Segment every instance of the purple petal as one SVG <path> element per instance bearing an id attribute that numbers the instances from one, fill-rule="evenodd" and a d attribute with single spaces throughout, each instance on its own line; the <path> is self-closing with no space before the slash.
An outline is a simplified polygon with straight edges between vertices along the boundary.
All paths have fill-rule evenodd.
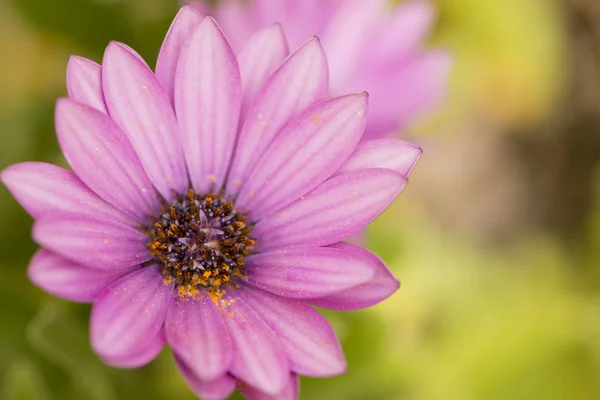
<path id="1" fill-rule="evenodd" d="M 93 349 L 101 356 L 108 359 L 120 359 L 139 354 L 149 347 L 162 329 L 173 291 L 173 287 L 164 283 L 158 266 L 149 266 L 125 276 L 105 290 L 95 302 L 92 309 L 90 328 L 91 340 Z"/>
<path id="2" fill-rule="evenodd" d="M 35 254 L 29 263 L 28 274 L 29 279 L 37 286 L 54 295 L 76 302 L 92 302 L 100 293 L 105 288 L 110 284 L 126 274 L 132 272 L 132 269 L 111 270 L 111 271 L 92 269 L 83 266 L 72 262 L 45 249 L 40 249 Z"/>
<path id="3" fill-rule="evenodd" d="M 113 270 L 125 268 L 143 263 L 152 258 L 145 245 L 147 240 L 146 235 L 131 227 L 115 222 L 88 217 L 72 213 L 52 213 L 37 220 L 34 225 L 33 236 L 36 242 L 54 252 L 70 260 L 88 267 L 105 270 Z"/>
<path id="4" fill-rule="evenodd" d="M 117 43 L 120 47 L 128 52 L 136 58 L 140 63 L 144 65 L 148 68 L 150 68 L 146 62 L 140 54 L 136 52 L 133 48 L 124 43 Z M 112 42 L 108 45 L 111 45 L 116 42 Z"/>
<path id="5" fill-rule="evenodd" d="M 207 381 L 201 380 L 175 353 L 174 357 L 178 367 L 191 389 L 203 400 L 224 400 L 228 398 L 235 389 L 236 385 L 236 380 L 229 375 L 223 375 L 211 381 Z"/>
<path id="6" fill-rule="evenodd" d="M 364 246 L 367 240 L 366 239 L 366 235 L 367 237 L 365 230 L 363 230 L 345 239 L 344 242 L 350 243 L 353 244 L 360 246 Z"/>
<path id="7" fill-rule="evenodd" d="M 300 382 L 298 376 L 292 373 L 290 376 L 288 383 L 280 392 L 274 395 L 271 395 L 258 390 L 242 382 L 238 382 L 238 390 L 249 400 L 298 400 Z"/>
<path id="8" fill-rule="evenodd" d="M 337 173 L 359 170 L 369 168 L 386 168 L 392 170 L 407 178 L 422 154 L 422 149 L 408 142 L 392 139 L 378 139 L 374 140 L 361 141 L 354 152 L 340 169 Z"/>
<path id="9" fill-rule="evenodd" d="M 243 120 L 252 101 L 262 87 L 269 76 L 278 68 L 288 55 L 289 51 L 283 30 L 280 24 L 274 24 L 258 31 L 250 38 L 249 42 L 239 54 L 237 58 L 239 64 L 242 87 L 242 98 L 241 115 L 240 119 Z"/>
<path id="10" fill-rule="evenodd" d="M 235 0 L 223 0 L 219 2 L 218 7 L 213 7 L 206 10 L 207 7 L 196 8 L 207 13 L 213 14 L 226 34 L 229 42 L 233 49 L 237 54 L 241 50 L 248 40 L 258 29 L 278 21 L 270 21 L 266 23 L 259 21 L 255 18 L 256 14 L 254 12 L 256 3 L 242 2 Z M 206 0 L 193 1 L 196 6 L 199 3 L 206 3 Z"/>
<path id="11" fill-rule="evenodd" d="M 194 299 L 181 298 L 176 296 L 169 310 L 165 324 L 167 339 L 173 350 L 195 374 L 200 379 L 204 381 L 211 381 L 226 373 L 233 359 L 234 349 L 226 326 L 215 304 L 209 295 L 202 290 Z"/>
<path id="12" fill-rule="evenodd" d="M 228 180 L 228 191 L 230 195 L 236 194 L 240 188 L 247 179 L 265 151 L 284 126 L 291 118 L 295 117 L 316 101 L 326 97 L 328 89 L 328 72 L 327 61 L 318 38 L 313 38 L 289 57 L 264 85 L 248 112 L 241 131 Z"/>
<path id="13" fill-rule="evenodd" d="M 137 225 L 132 219 L 109 204 L 93 192 L 73 173 L 55 165 L 39 162 L 25 162 L 10 166 L 1 172 L 0 178 L 24 209 L 36 219 L 46 214 L 58 212 L 74 212 L 93 217 L 120 222 L 130 226 Z"/>
<path id="14" fill-rule="evenodd" d="M 81 103 L 97 109 L 107 114 L 102 88 L 101 75 L 101 66 L 94 62 L 85 58 L 76 56 L 71 56 L 67 65 L 67 86 L 69 98 Z"/>
<path id="15" fill-rule="evenodd" d="M 59 143 L 67 160 L 79 178 L 91 189 L 102 198 L 120 210 L 142 222 L 156 210 L 161 208 L 157 195 L 128 140 L 112 120 L 101 112 L 68 99 L 57 100 L 55 120 Z"/>
<path id="16" fill-rule="evenodd" d="M 266 217 L 258 222 L 253 230 L 253 234 L 260 239 L 257 243 L 261 251 L 292 246 L 322 246 L 341 241 L 361 231 L 387 208 L 404 187 L 407 179 L 390 170 L 377 168 L 345 172 L 327 181 L 292 204 Z"/>
<path id="17" fill-rule="evenodd" d="M 188 192 L 188 178 L 182 149 L 177 131 L 177 122 L 170 102 L 151 70 L 117 42 L 112 42 L 105 51 L 102 70 L 102 79 L 107 108 L 111 116 L 129 139 L 152 183 L 165 199 L 172 200 L 179 194 Z"/>
<path id="18" fill-rule="evenodd" d="M 205 15 L 209 14 L 214 10 L 212 6 L 210 1 L 198 0 L 191 0 L 186 2 L 186 4 L 188 4 L 192 6 L 198 11 L 202 14 Z"/>
<path id="19" fill-rule="evenodd" d="M 285 30 L 292 48 L 297 48 L 311 36 L 319 33 L 327 22 L 337 4 L 345 2 L 337 0 L 310 0 L 292 1 L 254 0 L 250 1 L 228 0 L 220 0 L 216 6 L 211 11 L 225 32 L 233 47 L 239 49 L 255 31 L 262 27 L 275 23 L 281 23 Z"/>
<path id="20" fill-rule="evenodd" d="M 373 41 L 371 57 L 383 59 L 398 58 L 405 57 L 412 52 L 417 51 L 425 39 L 431 29 L 436 13 L 435 7 L 431 2 L 422 0 L 410 0 L 402 3 L 393 9 L 392 13 L 386 13 L 386 19 L 380 23 L 380 31 L 378 32 L 377 39 Z"/>
<path id="21" fill-rule="evenodd" d="M 174 95 L 174 89 L 177 63 L 184 43 L 195 27 L 199 25 L 202 20 L 202 16 L 193 6 L 185 5 L 180 10 L 174 20 L 166 36 L 159 53 L 156 65 L 156 76 L 163 88 L 165 92 L 173 103 Z"/>
<path id="22" fill-rule="evenodd" d="M 257 13 L 262 17 L 264 22 L 276 21 L 280 21 L 286 30 L 292 48 L 296 48 L 306 41 L 310 36 L 322 32 L 324 26 L 328 24 L 333 12 L 339 3 L 347 2 L 346 0 L 342 1 L 336 0 L 317 0 L 287 1 L 254 0 L 253 3 Z"/>
<path id="23" fill-rule="evenodd" d="M 236 346 L 236 356 L 231 368 L 231 373 L 245 382 L 267 393 L 275 394 L 281 391 L 286 384 L 289 373 L 288 361 L 279 339 L 266 323 L 256 312 L 234 293 L 226 294 L 220 301 L 219 307 L 229 331 L 232 339 Z"/>
<path id="24" fill-rule="evenodd" d="M 371 260 L 363 256 L 358 250 L 323 247 L 296 247 L 257 254 L 247 257 L 246 263 L 249 276 L 248 283 L 278 295 L 290 298 L 302 299 L 323 297 L 369 282 L 375 274 L 374 266 Z"/>
<path id="25" fill-rule="evenodd" d="M 398 289 L 400 284 L 386 265 L 375 255 L 367 250 L 348 243 L 338 243 L 330 247 L 341 249 L 352 249 L 363 254 L 376 269 L 375 275 L 371 281 L 329 296 L 317 299 L 312 299 L 308 302 L 317 306 L 332 309 L 349 311 L 362 309 L 370 307 L 384 300 L 390 296 Z"/>
<path id="26" fill-rule="evenodd" d="M 329 60 L 331 81 L 331 90 L 335 93 L 343 93 L 352 82 L 354 75 L 358 73 L 370 58 L 371 47 L 379 40 L 377 33 L 388 6 L 388 0 L 345 1 L 337 8 L 320 35 Z M 371 93 L 370 87 L 365 87 L 360 90 L 368 89 Z"/>
<path id="27" fill-rule="evenodd" d="M 414 56 L 403 62 L 390 66 L 387 71 L 379 71 L 379 75 L 372 71 L 365 71 L 355 79 L 361 79 L 362 86 L 368 87 L 371 95 L 371 103 L 369 119 L 363 140 L 376 139 L 391 134 L 430 111 L 440 103 L 447 91 L 448 80 L 452 65 L 452 58 L 446 51 L 436 50 Z M 396 93 L 404 93 L 397 97 Z"/>
<path id="28" fill-rule="evenodd" d="M 224 182 L 235 143 L 241 102 L 241 88 L 239 68 L 234 54 L 217 24 L 211 17 L 206 17 L 193 32 L 182 49 L 175 81 L 175 105 L 184 147 L 186 160 L 192 184 L 196 191 L 206 193 L 212 190 L 218 190 Z"/>
<path id="29" fill-rule="evenodd" d="M 319 185 L 341 166 L 352 152 L 360 139 L 366 122 L 367 102 L 367 93 L 343 96 L 320 103 L 307 110 L 295 121 L 287 125 L 268 148 L 240 193 L 237 203 L 238 209 L 251 210 L 252 219 L 258 220 L 270 212 L 275 212 L 296 200 Z"/>
<path id="30" fill-rule="evenodd" d="M 143 349 L 134 353 L 125 355 L 109 356 L 103 357 L 103 361 L 107 364 L 115 367 L 124 368 L 137 368 L 147 364 L 153 360 L 163 349 L 166 343 L 164 329 L 161 329 L 152 342 Z"/>
<path id="31" fill-rule="evenodd" d="M 346 372 L 346 364 L 341 346 L 328 322 L 319 313 L 303 302 L 285 298 L 271 294 L 262 290 L 246 286 L 239 294 L 267 323 L 276 333 L 285 349 L 290 361 L 290 369 L 299 374 L 316 377 L 325 377 L 338 375 Z"/>

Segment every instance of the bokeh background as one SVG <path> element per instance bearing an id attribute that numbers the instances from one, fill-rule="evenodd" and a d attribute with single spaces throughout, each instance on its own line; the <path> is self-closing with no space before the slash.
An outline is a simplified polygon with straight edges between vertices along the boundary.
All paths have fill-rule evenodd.
<path id="1" fill-rule="evenodd" d="M 383 256 L 403 283 L 401 289 L 389 300 L 367 311 L 326 313 L 343 342 L 350 368 L 345 376 L 323 380 L 303 379 L 302 399 L 416 399 L 600 399 L 600 179 L 597 166 L 600 159 L 600 4 L 599 0 L 437 0 L 440 16 L 430 43 L 449 47 L 456 56 L 450 91 L 444 107 L 400 134 L 420 144 L 426 151 L 399 200 L 369 229 L 368 246 Z M 173 365 L 168 350 L 150 365 L 136 370 L 119 370 L 103 365 L 90 349 L 87 326 L 89 306 L 58 300 L 33 287 L 26 278 L 26 264 L 36 248 L 30 237 L 32 221 L 2 186 L 0 190 L 0 400 L 43 400 L 194 399 Z M 29 159 L 63 164 L 53 129 L 54 99 L 65 94 L 65 68 L 70 53 L 99 60 L 109 39 L 127 42 L 153 64 L 162 39 L 178 7 L 177 0 L 1 0 L 0 15 L 0 168 Z"/>

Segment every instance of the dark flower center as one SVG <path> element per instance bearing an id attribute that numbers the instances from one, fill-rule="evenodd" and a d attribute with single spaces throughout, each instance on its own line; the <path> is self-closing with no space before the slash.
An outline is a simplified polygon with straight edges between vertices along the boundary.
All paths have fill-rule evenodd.
<path id="1" fill-rule="evenodd" d="M 152 220 L 147 230 L 149 238 L 147 245 L 150 252 L 162 265 L 162 273 L 166 284 L 175 283 L 179 296 L 194 296 L 202 286 L 212 295 L 220 295 L 227 286 L 235 285 L 235 278 L 247 278 L 243 260 L 251 251 L 255 242 L 249 235 L 253 227 L 245 223 L 247 217 L 235 209 L 233 203 L 225 200 L 223 196 L 212 193 L 205 195 L 197 195 L 191 188 L 186 196 L 179 196 L 175 202 L 165 205 L 160 215 Z"/>

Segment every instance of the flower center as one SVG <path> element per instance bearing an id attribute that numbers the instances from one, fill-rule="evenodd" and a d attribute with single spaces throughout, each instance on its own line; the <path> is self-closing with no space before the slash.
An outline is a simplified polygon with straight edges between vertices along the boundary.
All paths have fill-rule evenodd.
<path id="1" fill-rule="evenodd" d="M 162 265 L 162 272 L 165 284 L 175 283 L 179 295 L 183 297 L 198 294 L 200 287 L 206 288 L 211 295 L 222 295 L 224 287 L 235 284 L 235 277 L 245 279 L 244 258 L 250 253 L 255 242 L 249 235 L 253 226 L 245 224 L 246 216 L 235 210 L 233 203 L 225 200 L 223 196 L 212 193 L 205 195 L 198 195 L 191 189 L 186 196 L 179 196 L 176 201 L 169 205 L 165 205 L 160 215 L 153 219 L 147 231 L 149 239 L 147 245 L 150 252 Z"/>

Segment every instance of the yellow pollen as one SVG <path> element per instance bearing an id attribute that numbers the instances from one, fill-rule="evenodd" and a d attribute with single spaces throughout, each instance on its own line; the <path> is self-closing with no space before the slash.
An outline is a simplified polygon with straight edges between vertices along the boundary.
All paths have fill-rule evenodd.
<path id="1" fill-rule="evenodd" d="M 310 120 L 316 125 L 320 125 L 323 123 L 324 119 L 321 115 L 315 114 L 314 114 L 310 116 Z"/>
<path id="2" fill-rule="evenodd" d="M 233 203 L 226 201 L 224 195 L 211 193 L 199 197 L 191 188 L 185 195 L 178 196 L 172 204 L 166 204 L 150 225 L 139 229 L 148 236 L 147 248 L 154 258 L 154 262 L 161 265 L 162 282 L 166 285 L 174 285 L 177 295 L 182 298 L 198 296 L 201 290 L 210 294 L 212 299 L 219 299 L 225 291 L 236 288 L 240 280 L 247 279 L 244 258 L 252 252 L 255 240 L 248 236 L 252 229 L 252 224 L 245 224 L 247 217 L 236 211 Z"/>

